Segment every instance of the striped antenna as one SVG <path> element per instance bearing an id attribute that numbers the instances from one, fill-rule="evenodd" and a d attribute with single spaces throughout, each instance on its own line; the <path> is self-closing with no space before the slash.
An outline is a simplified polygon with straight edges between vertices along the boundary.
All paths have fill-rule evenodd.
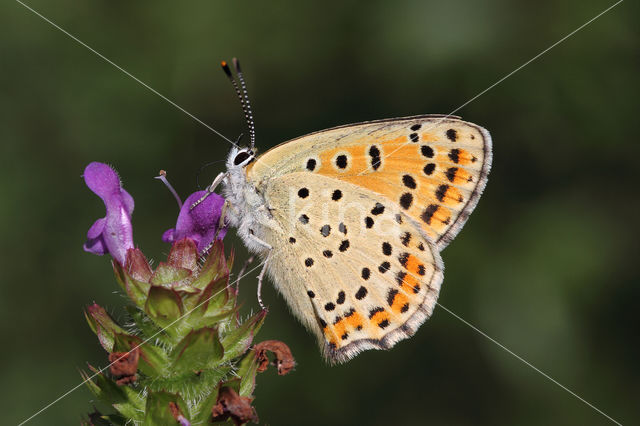
<path id="1" fill-rule="evenodd" d="M 236 82 L 226 61 L 222 61 L 221 64 L 223 70 L 231 82 L 235 90 L 242 107 L 249 130 L 250 138 L 250 146 L 252 150 L 255 145 L 255 128 L 252 113 L 245 81 L 243 77 L 239 62 L 236 58 L 233 58 L 234 67 L 236 71 L 240 85 Z"/>
<path id="2" fill-rule="evenodd" d="M 250 146 L 252 150 L 255 145 L 255 128 L 253 116 L 247 88 L 240 65 L 238 58 L 233 58 L 232 60 L 238 77 L 243 94 L 244 99 L 243 108 L 248 126 L 250 135 Z"/>

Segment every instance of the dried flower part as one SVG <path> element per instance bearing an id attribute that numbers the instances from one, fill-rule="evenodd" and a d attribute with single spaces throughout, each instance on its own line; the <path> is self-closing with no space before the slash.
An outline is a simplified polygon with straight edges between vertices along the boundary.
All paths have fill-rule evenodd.
<path id="1" fill-rule="evenodd" d="M 117 377 L 116 383 L 121 386 L 127 384 L 135 382 L 137 378 L 136 373 L 138 368 L 139 354 L 139 350 L 136 346 L 134 349 L 128 352 L 113 352 L 109 354 L 110 370 L 111 374 Z"/>
<path id="2" fill-rule="evenodd" d="M 270 362 L 268 357 L 267 352 L 273 352 L 275 356 L 274 365 L 276 365 L 277 369 L 279 375 L 285 375 L 295 367 L 295 362 L 290 349 L 285 343 L 275 340 L 268 340 L 259 343 L 254 346 L 254 350 L 256 353 L 256 359 L 258 363 L 257 371 L 262 372 L 266 370 Z"/>
<path id="3" fill-rule="evenodd" d="M 175 402 L 171 401 L 170 403 L 169 401 L 169 408 L 174 419 L 182 426 L 190 426 L 191 424 L 184 416 L 181 411 L 179 407 Z"/>
<path id="4" fill-rule="evenodd" d="M 100 255 L 108 253 L 121 264 L 124 263 L 127 250 L 134 247 L 133 240 L 131 218 L 134 207 L 134 201 L 130 194 L 123 189 L 117 174 L 112 168 L 105 164 L 92 161 L 85 169 L 83 176 L 88 187 L 103 200 L 106 210 L 106 216 L 95 221 L 87 233 L 87 240 L 83 247 L 85 251 Z"/>
<path id="5" fill-rule="evenodd" d="M 231 418 L 235 425 L 243 425 L 250 421 L 256 423 L 259 421 L 255 410 L 251 404 L 252 398 L 241 396 L 233 389 L 229 387 L 222 387 L 219 392 L 216 405 L 213 406 L 212 411 L 213 421 L 223 421 Z"/>
<path id="6" fill-rule="evenodd" d="M 198 253 L 202 253 L 207 250 L 216 239 L 223 239 L 226 234 L 227 228 L 224 224 L 220 227 L 225 200 L 222 196 L 214 193 L 209 194 L 205 199 L 192 209 L 191 206 L 203 197 L 207 191 L 197 191 L 189 196 L 185 201 L 180 211 L 175 228 L 167 230 L 162 236 L 162 240 L 166 242 L 174 242 L 184 238 L 191 238 L 197 245 Z"/>

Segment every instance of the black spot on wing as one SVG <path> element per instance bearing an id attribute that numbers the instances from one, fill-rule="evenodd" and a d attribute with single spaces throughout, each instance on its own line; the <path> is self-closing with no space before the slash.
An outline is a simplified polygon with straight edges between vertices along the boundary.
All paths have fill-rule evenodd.
<path id="1" fill-rule="evenodd" d="M 307 160 L 306 167 L 307 170 L 312 171 L 315 169 L 317 163 L 315 159 L 311 158 Z"/>
<path id="2" fill-rule="evenodd" d="M 433 148 L 427 145 L 422 145 L 421 148 L 421 153 L 424 157 L 429 158 L 433 158 L 434 154 L 434 152 Z"/>
<path id="3" fill-rule="evenodd" d="M 368 280 L 370 277 L 370 269 L 366 267 L 362 269 L 361 274 L 361 275 L 364 280 Z"/>
<path id="4" fill-rule="evenodd" d="M 361 286 L 357 292 L 356 291 L 355 297 L 357 300 L 361 300 L 366 297 L 366 296 L 368 292 L 367 288 L 363 286 Z"/>
<path id="5" fill-rule="evenodd" d="M 374 145 L 369 148 L 369 155 L 371 158 L 371 166 L 374 171 L 378 169 L 380 167 L 381 163 L 380 151 L 378 147 Z"/>
<path id="6" fill-rule="evenodd" d="M 341 169 L 345 169 L 347 166 L 348 165 L 347 156 L 343 154 L 336 156 L 336 166 Z"/>
<path id="7" fill-rule="evenodd" d="M 459 162 L 460 149 L 453 149 L 449 152 L 448 156 L 452 162 L 457 163 Z"/>
<path id="8" fill-rule="evenodd" d="M 412 175 L 406 174 L 402 176 L 402 181 L 405 186 L 411 189 L 415 189 L 417 185 L 415 180 Z"/>
<path id="9" fill-rule="evenodd" d="M 385 209 L 385 206 L 380 203 L 376 203 L 376 204 L 372 210 L 371 209 L 371 214 L 375 215 L 379 215 L 383 213 Z"/>
<path id="10" fill-rule="evenodd" d="M 382 307 L 378 307 L 371 309 L 369 313 L 369 319 L 371 319 L 376 313 L 380 312 L 384 312 L 384 308 Z"/>
<path id="11" fill-rule="evenodd" d="M 435 163 L 427 163 L 423 169 L 424 174 L 429 176 L 430 175 L 434 172 L 436 166 Z"/>
<path id="12" fill-rule="evenodd" d="M 413 200 L 413 195 L 408 192 L 403 194 L 400 198 L 399 203 L 403 209 L 407 210 L 411 207 Z"/>
<path id="13" fill-rule="evenodd" d="M 392 253 L 392 247 L 389 242 L 384 242 L 382 245 L 382 251 L 384 255 L 390 256 Z"/>
<path id="14" fill-rule="evenodd" d="M 383 329 L 389 326 L 390 324 L 389 320 L 388 319 L 384 319 L 378 323 L 378 326 Z"/>
<path id="15" fill-rule="evenodd" d="M 441 184 L 437 189 L 435 193 L 437 199 L 441 202 L 443 201 L 448 189 L 449 189 L 449 186 L 445 184 Z"/>
<path id="16" fill-rule="evenodd" d="M 433 216 L 438 209 L 438 205 L 434 204 L 430 204 L 423 212 L 421 215 L 421 218 L 425 223 L 430 224 Z"/>
<path id="17" fill-rule="evenodd" d="M 339 231 L 345 235 L 347 234 L 347 229 L 345 224 L 341 222 L 339 225 Z"/>
<path id="18" fill-rule="evenodd" d="M 452 182 L 454 181 L 458 168 L 456 167 L 450 167 L 445 173 L 446 176 L 449 181 Z"/>
<path id="19" fill-rule="evenodd" d="M 395 298 L 396 296 L 399 292 L 397 289 L 390 289 L 387 296 L 387 302 L 389 306 L 392 306 Z"/>

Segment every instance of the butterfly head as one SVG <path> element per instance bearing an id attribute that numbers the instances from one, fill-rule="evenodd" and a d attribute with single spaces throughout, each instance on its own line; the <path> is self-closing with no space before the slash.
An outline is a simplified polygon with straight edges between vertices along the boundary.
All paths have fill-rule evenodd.
<path id="1" fill-rule="evenodd" d="M 227 170 L 233 170 L 242 169 L 255 160 L 255 154 L 253 149 L 248 147 L 233 147 L 231 150 L 227 159 Z"/>

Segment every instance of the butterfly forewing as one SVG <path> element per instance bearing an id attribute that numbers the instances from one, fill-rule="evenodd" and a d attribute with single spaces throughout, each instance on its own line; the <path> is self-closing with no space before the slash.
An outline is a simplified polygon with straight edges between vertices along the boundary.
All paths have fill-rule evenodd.
<path id="1" fill-rule="evenodd" d="M 294 312 L 318 337 L 327 357 L 334 361 L 345 361 L 365 349 L 391 347 L 398 341 L 412 335 L 420 324 L 430 315 L 435 305 L 442 279 L 442 265 L 439 252 L 417 222 L 410 218 L 402 208 L 382 195 L 364 187 L 326 176 L 303 172 L 294 172 L 270 179 L 264 194 L 277 227 L 266 232 L 264 237 L 273 247 L 269 270 L 275 282 Z"/>
<path id="2" fill-rule="evenodd" d="M 258 184 L 274 177 L 296 172 L 302 172 L 329 177 L 368 189 L 397 204 L 402 211 L 416 221 L 441 251 L 459 231 L 474 208 L 486 182 L 491 163 L 491 140 L 487 130 L 456 118 L 439 116 L 419 116 L 371 122 L 339 127 L 307 135 L 276 147 L 257 159 L 247 170 L 248 178 Z"/>

